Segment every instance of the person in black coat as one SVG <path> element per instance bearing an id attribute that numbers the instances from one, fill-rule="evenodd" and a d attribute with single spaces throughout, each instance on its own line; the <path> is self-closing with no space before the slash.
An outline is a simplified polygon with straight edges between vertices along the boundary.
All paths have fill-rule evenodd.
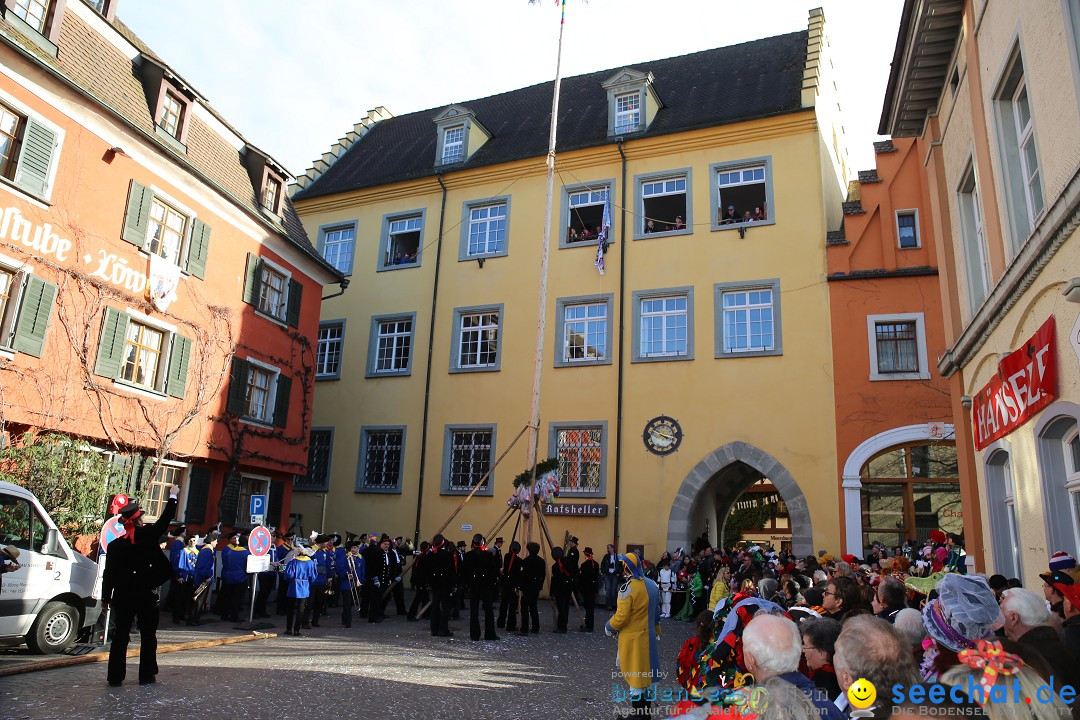
<path id="1" fill-rule="evenodd" d="M 433 539 L 427 555 L 423 560 L 432 598 L 430 617 L 430 628 L 432 636 L 448 637 L 453 636 L 448 627 L 448 622 L 451 610 L 451 594 L 457 583 L 457 571 L 456 554 L 452 546 L 447 542 L 442 534 L 436 534 Z"/>
<path id="2" fill-rule="evenodd" d="M 521 548 L 520 543 L 515 540 L 511 542 L 509 552 L 504 558 L 501 585 L 500 609 L 497 626 L 512 631 L 517 631 L 517 616 L 523 566 L 523 560 L 519 557 Z"/>
<path id="3" fill-rule="evenodd" d="M 499 569 L 495 556 L 484 545 L 484 540 L 482 534 L 475 534 L 472 540 L 472 549 L 466 555 L 461 567 L 461 584 L 467 584 L 470 591 L 470 634 L 473 641 L 480 641 L 479 609 L 482 602 L 485 616 L 485 630 L 484 639 L 491 641 L 499 639 L 495 633 L 495 617 L 493 607 L 493 601 L 498 581 Z"/>
<path id="4" fill-rule="evenodd" d="M 587 546 L 584 550 L 585 559 L 580 566 L 578 576 L 578 588 L 583 598 L 584 620 L 579 630 L 583 632 L 594 632 L 594 620 L 595 600 L 600 571 L 599 565 L 593 558 L 593 549 Z"/>
<path id="5" fill-rule="evenodd" d="M 407 621 L 414 621 L 419 619 L 420 609 L 430 604 L 431 598 L 429 587 L 426 556 L 430 547 L 430 542 L 422 541 L 419 550 L 414 553 L 411 577 L 415 592 L 414 597 L 407 614 Z"/>
<path id="6" fill-rule="evenodd" d="M 157 521 L 153 525 L 145 526 L 142 518 L 143 512 L 133 499 L 119 511 L 126 535 L 111 542 L 107 550 L 102 589 L 102 612 L 112 609 L 115 624 L 108 663 L 107 680 L 110 686 L 121 686 L 126 676 L 126 655 L 132 624 L 137 619 L 141 641 L 139 671 L 139 684 L 155 683 L 158 670 L 156 659 L 157 643 L 156 633 L 159 623 L 158 588 L 172 577 L 172 568 L 159 543 L 176 511 L 179 486 L 174 484 L 170 489 L 170 495 Z"/>
<path id="7" fill-rule="evenodd" d="M 535 542 L 529 542 L 526 547 L 529 554 L 522 562 L 522 572 L 520 580 L 522 593 L 521 608 L 521 635 L 527 635 L 530 630 L 530 617 L 532 622 L 532 633 L 539 633 L 539 617 L 537 605 L 538 598 L 544 584 L 546 573 L 546 564 L 544 559 L 540 554 L 540 545 Z"/>
<path id="8" fill-rule="evenodd" d="M 391 549 L 391 540 L 385 532 L 380 538 L 377 550 L 370 551 L 366 560 L 366 574 L 370 598 L 368 623 L 380 623 L 385 617 L 385 610 L 387 599 L 386 594 L 391 585 L 398 576 L 397 556 Z"/>
<path id="9" fill-rule="evenodd" d="M 557 623 L 553 633 L 566 633 L 567 629 L 570 595 L 573 590 L 575 578 L 563 557 L 563 548 L 556 547 L 551 550 L 554 561 L 551 567 L 551 594 L 555 600 L 557 612 Z"/>

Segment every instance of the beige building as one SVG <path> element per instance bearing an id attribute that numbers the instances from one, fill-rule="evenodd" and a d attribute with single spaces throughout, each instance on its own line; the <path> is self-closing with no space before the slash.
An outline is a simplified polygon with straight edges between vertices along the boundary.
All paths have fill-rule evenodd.
<path id="1" fill-rule="evenodd" d="M 937 367 L 950 378 L 961 471 L 973 462 L 978 482 L 962 486 L 965 510 L 982 520 L 969 530 L 969 549 L 979 553 L 978 568 L 1018 577 L 1033 588 L 1055 550 L 1077 555 L 1080 523 L 1080 240 L 1077 236 L 1080 200 L 1080 5 L 1070 0 L 1031 0 L 1021 3 L 908 0 L 905 7 L 879 132 L 918 137 L 929 183 L 941 266 L 947 348 Z"/>
<path id="2" fill-rule="evenodd" d="M 561 494 L 548 520 L 559 541 L 567 530 L 601 552 L 606 542 L 641 546 L 651 559 L 708 531 L 713 543 L 732 504 L 744 490 L 765 477 L 777 488 L 791 517 L 792 543 L 800 553 L 840 544 L 828 296 L 823 258 L 827 231 L 840 228 L 846 160 L 820 11 L 813 11 L 807 31 L 569 78 L 562 84 L 542 377 L 540 456 L 559 458 Z M 506 508 L 514 476 L 525 469 L 527 438 L 510 445 L 529 422 L 546 187 L 545 156 L 553 85 L 549 83 L 395 118 L 380 107 L 316 163 L 293 198 L 306 228 L 326 258 L 352 277 L 348 293 L 323 304 L 310 473 L 297 481 L 294 505 L 307 528 L 431 537 L 502 453 L 510 452 L 446 531 L 454 539 L 489 530 Z M 610 218 L 603 274 L 594 265 L 605 217 Z"/>

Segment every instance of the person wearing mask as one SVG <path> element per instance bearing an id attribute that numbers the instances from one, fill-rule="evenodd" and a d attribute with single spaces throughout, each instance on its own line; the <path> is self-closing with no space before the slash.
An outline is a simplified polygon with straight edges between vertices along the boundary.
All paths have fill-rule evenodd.
<path id="1" fill-rule="evenodd" d="M 618 661 L 621 678 L 631 687 L 631 700 L 634 712 L 644 715 L 650 714 L 649 686 L 661 677 L 659 643 L 661 630 L 657 615 L 659 603 L 659 589 L 653 581 L 645 577 L 641 561 L 635 553 L 628 553 L 621 556 L 625 581 L 620 590 L 616 614 L 605 624 L 605 634 L 618 639 Z"/>
<path id="2" fill-rule="evenodd" d="M 156 659 L 157 641 L 156 634 L 159 622 L 158 588 L 172 576 L 172 569 L 167 557 L 160 551 L 159 540 L 175 515 L 180 487 L 175 484 L 170 487 L 169 498 L 155 524 L 147 526 L 142 520 L 143 512 L 136 501 L 131 500 L 120 509 L 120 516 L 126 534 L 111 543 L 107 553 L 102 582 L 102 612 L 113 610 L 114 628 L 108 663 L 107 681 L 110 686 L 121 686 L 126 676 L 126 659 L 132 624 L 137 621 L 140 635 L 139 684 L 155 683 L 158 667 Z"/>

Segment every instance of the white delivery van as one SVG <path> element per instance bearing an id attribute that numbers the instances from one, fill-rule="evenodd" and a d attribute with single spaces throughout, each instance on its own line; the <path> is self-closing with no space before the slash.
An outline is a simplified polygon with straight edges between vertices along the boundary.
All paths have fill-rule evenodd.
<path id="1" fill-rule="evenodd" d="M 74 643 L 84 628 L 92 628 L 100 615 L 98 565 L 71 548 L 62 536 L 48 513 L 33 494 L 20 486 L 0 481 L 0 544 L 13 545 L 19 549 L 20 570 L 0 575 L 0 644 L 15 645 L 24 642 L 34 651 L 42 653 L 58 653 Z"/>

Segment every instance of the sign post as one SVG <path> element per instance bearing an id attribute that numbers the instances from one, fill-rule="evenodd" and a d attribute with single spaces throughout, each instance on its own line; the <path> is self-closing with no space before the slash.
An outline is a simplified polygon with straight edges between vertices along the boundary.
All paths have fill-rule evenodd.
<path id="1" fill-rule="evenodd" d="M 252 586 L 251 605 L 249 611 L 249 620 L 244 629 L 255 630 L 275 627 L 270 623 L 254 623 L 254 610 L 258 589 L 258 574 L 270 569 L 270 558 L 268 554 L 272 544 L 272 536 L 267 528 L 260 525 L 252 529 L 248 536 L 247 545 L 250 554 L 247 558 L 246 572 L 252 575 Z M 259 508 L 265 510 L 265 496 L 252 496 L 251 506 L 253 513 L 257 506 L 256 498 L 260 499 Z"/>
<path id="2" fill-rule="evenodd" d="M 266 495 L 252 495 L 250 498 L 250 509 L 251 523 L 254 525 L 263 525 L 267 507 L 267 499 Z"/>

